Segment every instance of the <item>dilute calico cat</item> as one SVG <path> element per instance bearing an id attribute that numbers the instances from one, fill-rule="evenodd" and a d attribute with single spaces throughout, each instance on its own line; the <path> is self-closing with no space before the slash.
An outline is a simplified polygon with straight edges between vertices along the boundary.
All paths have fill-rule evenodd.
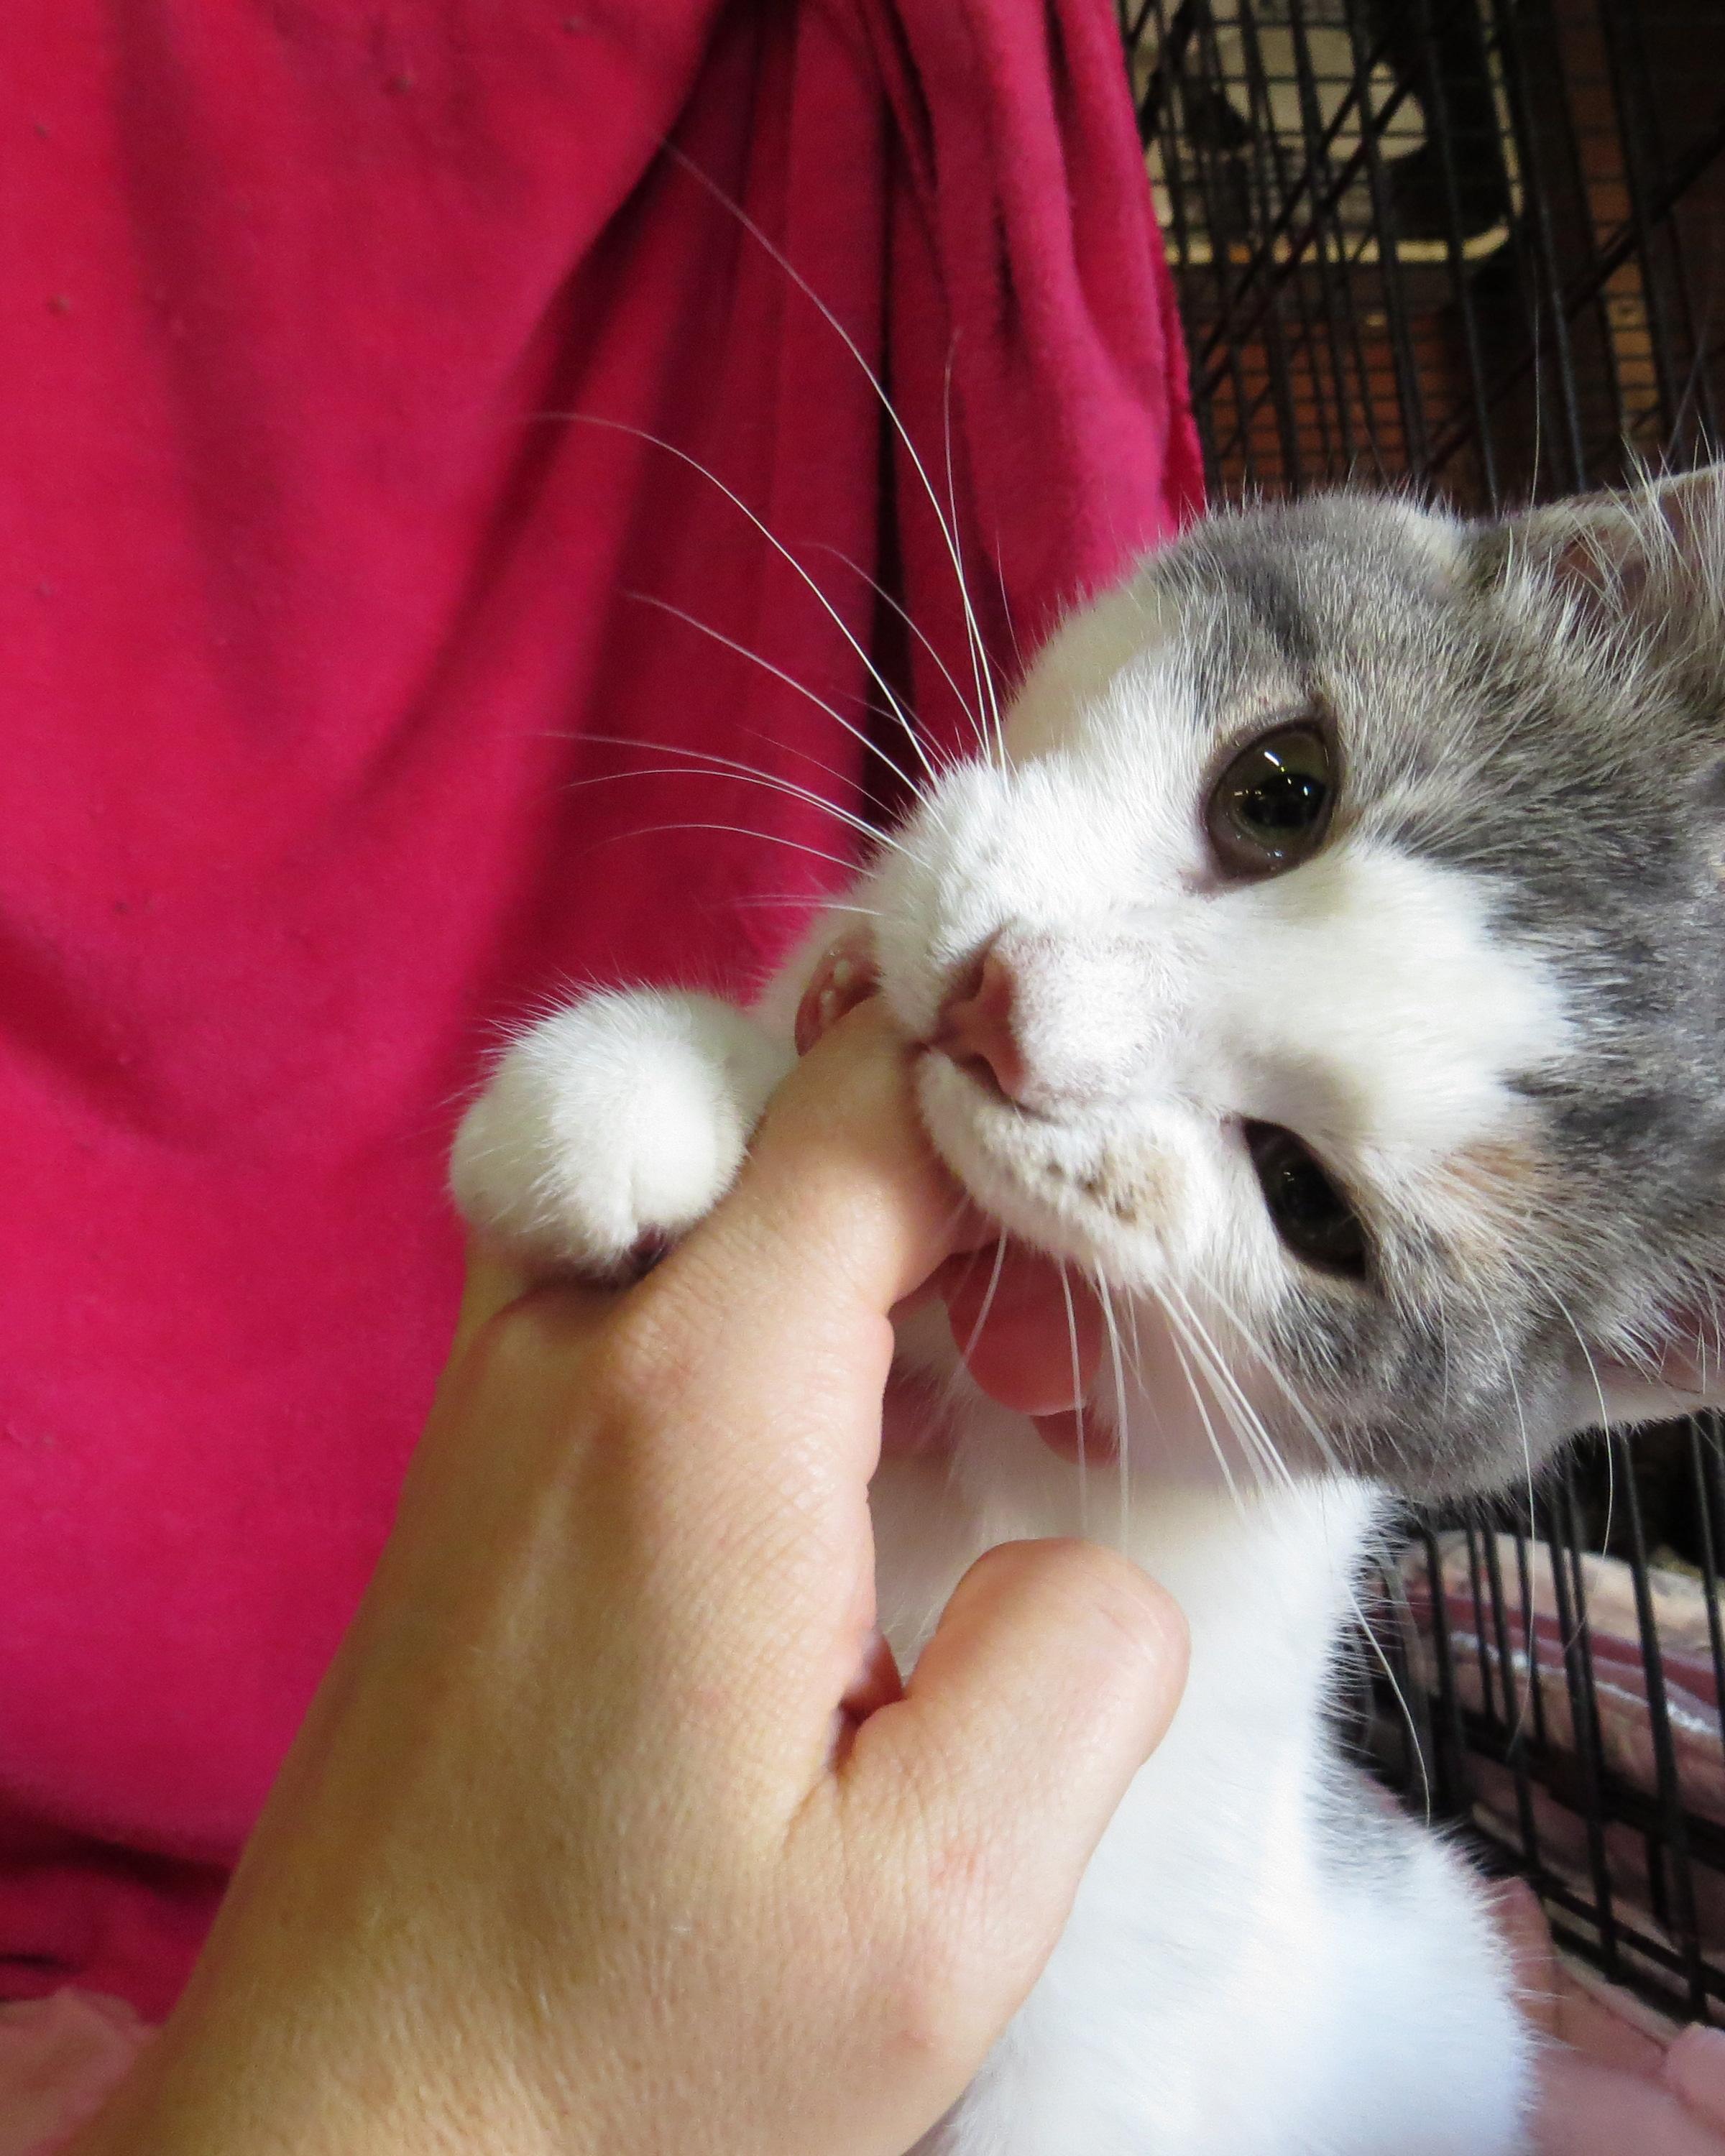
<path id="1" fill-rule="evenodd" d="M 1214 517 L 1062 626 L 1017 695 L 999 753 L 947 769 L 752 1014 L 691 994 L 602 993 L 544 1019 L 514 1044 L 460 1129 L 452 1183 L 467 1218 L 543 1263 L 605 1273 L 697 1219 L 733 1176 L 763 1101 L 792 1060 L 798 1004 L 834 978 L 833 939 L 861 913 L 880 993 L 913 1044 L 921 1116 L 946 1163 L 1002 1229 L 1103 1283 L 1125 1342 L 1086 1405 L 1096 1449 L 1124 1453 L 1106 1486 L 968 1382 L 943 1314 L 906 1328 L 903 1356 L 949 1378 L 951 1445 L 886 1462 L 874 1486 L 883 1614 L 904 1661 L 974 1557 L 1003 1538 L 1105 1528 L 1179 1598 L 1192 1626 L 1189 1693 L 1106 1835 L 1047 1972 L 965 2097 L 923 2145 L 946 2156 L 1497 2156 L 1525 2146 L 1532 2052 L 1481 1888 L 1455 1851 L 1377 1799 L 1334 1753 L 1326 1697 L 1365 1548 L 1394 1498 L 1452 1496 L 1526 1481 L 1570 1432 L 1717 1399 L 1718 1286 L 1725 1278 L 1725 468 L 1480 526 L 1391 501 L 1333 497 Z"/>

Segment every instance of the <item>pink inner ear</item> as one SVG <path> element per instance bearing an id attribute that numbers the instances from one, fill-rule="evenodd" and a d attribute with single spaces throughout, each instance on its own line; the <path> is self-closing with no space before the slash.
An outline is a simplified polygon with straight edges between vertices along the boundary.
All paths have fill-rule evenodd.
<path id="1" fill-rule="evenodd" d="M 1713 573 L 1710 566 L 1725 514 L 1725 468 L 1716 466 L 1663 480 L 1632 495 L 1599 495 L 1530 513 L 1523 526 L 1538 552 L 1543 532 L 1548 559 L 1571 583 L 1618 604 L 1633 604 L 1656 573 L 1692 568 L 1697 576 Z"/>
<path id="2" fill-rule="evenodd" d="M 1666 1322 L 1664 1344 L 1645 1362 L 1609 1356 L 1597 1358 L 1598 1375 L 1609 1391 L 1615 1387 L 1631 1394 L 1638 1389 L 1661 1388 L 1692 1399 L 1696 1407 L 1725 1399 L 1725 1338 L 1719 1312 L 1692 1307 L 1672 1315 Z"/>

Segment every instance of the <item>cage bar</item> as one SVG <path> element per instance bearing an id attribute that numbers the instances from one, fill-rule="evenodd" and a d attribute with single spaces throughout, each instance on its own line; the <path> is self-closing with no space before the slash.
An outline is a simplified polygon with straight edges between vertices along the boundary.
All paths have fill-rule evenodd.
<path id="1" fill-rule="evenodd" d="M 1219 501 L 1352 484 L 1394 485 L 1479 514 L 1716 454 L 1725 375 L 1725 9 L 1715 0 L 1121 0 L 1120 22 L 1157 212 L 1183 313 L 1209 485 Z M 1677 2015 L 1725 2020 L 1725 1471 L 1716 1419 L 1625 1438 L 1593 1436 L 1531 1493 L 1459 1517 L 1411 1521 L 1408 1553 L 1382 1584 L 1375 1652 L 1351 1657 L 1352 1736 L 1412 1804 L 1464 1824 L 1489 1861 L 1532 1880 L 1562 1943 Z"/>

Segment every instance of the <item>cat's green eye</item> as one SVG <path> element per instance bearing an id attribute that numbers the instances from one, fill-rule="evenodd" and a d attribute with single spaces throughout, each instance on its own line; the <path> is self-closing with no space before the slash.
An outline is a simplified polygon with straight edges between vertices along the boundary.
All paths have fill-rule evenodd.
<path id="1" fill-rule="evenodd" d="M 1271 1220 L 1281 1240 L 1293 1253 L 1322 1270 L 1362 1278 L 1367 1269 L 1367 1240 L 1361 1221 L 1348 1200 L 1302 1141 L 1281 1126 L 1252 1122 L 1245 1126 L 1245 1135 Z"/>
<path id="2" fill-rule="evenodd" d="M 1213 847 L 1222 866 L 1235 875 L 1260 877 L 1281 872 L 1309 858 L 1321 846 L 1332 819 L 1337 788 L 1332 746 L 1323 726 L 1304 720 L 1276 726 L 1249 743 L 1232 757 L 1211 789 L 1205 821 Z"/>

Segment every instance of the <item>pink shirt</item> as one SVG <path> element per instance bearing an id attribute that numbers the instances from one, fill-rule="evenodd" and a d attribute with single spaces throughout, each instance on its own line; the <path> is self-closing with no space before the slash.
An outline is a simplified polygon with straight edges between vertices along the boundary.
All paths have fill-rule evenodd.
<path id="1" fill-rule="evenodd" d="M 0 13 L 0 1123 L 8 1156 L 0 1250 L 0 2000 L 84 1986 L 159 2018 L 176 1995 L 243 1838 L 374 1562 L 449 1332 L 459 1255 L 441 1171 L 457 1108 L 500 1024 L 566 983 L 625 976 L 749 984 L 851 850 L 838 821 L 728 776 L 575 782 L 716 750 L 862 803 L 874 781 L 855 742 L 801 693 L 634 594 L 650 593 L 753 650 L 845 715 L 865 711 L 863 670 L 839 628 L 886 652 L 902 640 L 860 574 L 892 575 L 960 680 L 968 676 L 947 552 L 857 362 L 739 220 L 660 149 L 667 133 L 798 264 L 892 387 L 942 489 L 949 413 L 961 529 L 985 631 L 1001 660 L 1184 514 L 1199 490 L 1180 360 L 1111 18 L 1104 0 L 830 0 L 798 10 L 684 0 L 16 0 Z M 709 465 L 809 568 L 836 622 L 718 488 L 632 426 Z M 930 734 L 953 742 L 966 723 L 918 650 L 913 684 Z"/>

